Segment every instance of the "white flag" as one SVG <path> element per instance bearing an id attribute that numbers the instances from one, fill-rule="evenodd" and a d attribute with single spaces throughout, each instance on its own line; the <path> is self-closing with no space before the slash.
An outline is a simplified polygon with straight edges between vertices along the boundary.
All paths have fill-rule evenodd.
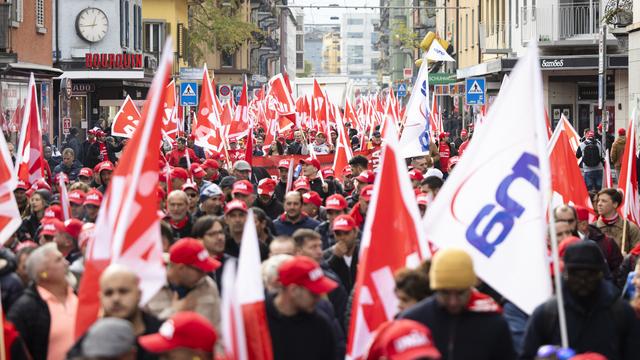
<path id="1" fill-rule="evenodd" d="M 428 66 L 427 61 L 423 61 L 418 73 L 417 78 L 412 90 L 411 95 L 406 108 L 406 116 L 404 128 L 401 136 L 398 148 L 401 156 L 404 158 L 414 157 L 424 155 L 429 153 L 429 124 L 428 120 L 429 102 Z"/>
<path id="2" fill-rule="evenodd" d="M 546 206 L 550 192 L 550 167 L 546 149 L 547 143 L 541 72 L 539 67 L 537 45 L 532 42 L 525 56 L 519 60 L 504 91 L 500 92 L 489 112 L 483 130 L 475 135 L 467 150 L 434 201 L 429 207 L 424 221 L 428 237 L 438 248 L 455 247 L 463 248 L 473 257 L 476 274 L 484 281 L 528 314 L 551 296 L 551 278 L 546 257 Z"/>
<path id="3" fill-rule="evenodd" d="M 434 39 L 426 55 L 426 59 L 433 61 L 447 61 L 456 62 L 446 51 L 442 46 L 437 39 Z"/>

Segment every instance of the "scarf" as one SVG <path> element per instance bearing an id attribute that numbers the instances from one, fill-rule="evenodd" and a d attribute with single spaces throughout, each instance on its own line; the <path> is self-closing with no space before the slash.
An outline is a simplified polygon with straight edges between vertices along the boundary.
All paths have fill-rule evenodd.
<path id="1" fill-rule="evenodd" d="M 185 227 L 189 219 L 188 215 L 187 217 L 186 215 L 182 220 L 176 221 L 171 218 L 170 217 L 168 221 L 172 228 L 177 229 L 181 229 Z"/>
<path id="2" fill-rule="evenodd" d="M 109 160 L 108 155 L 106 144 L 103 142 L 99 142 L 100 154 L 103 161 L 105 161 Z"/>
<path id="3" fill-rule="evenodd" d="M 617 212 L 614 216 L 608 219 L 603 216 L 600 216 L 601 221 L 606 225 L 608 226 L 612 225 L 616 223 L 618 219 L 618 215 Z"/>

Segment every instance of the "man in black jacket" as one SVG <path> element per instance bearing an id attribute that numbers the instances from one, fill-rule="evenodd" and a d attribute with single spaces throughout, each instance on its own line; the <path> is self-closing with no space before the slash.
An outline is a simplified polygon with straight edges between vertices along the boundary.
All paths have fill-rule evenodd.
<path id="1" fill-rule="evenodd" d="M 487 296 L 472 289 L 477 282 L 471 257 L 463 250 L 449 248 L 440 250 L 434 256 L 429 273 L 431 289 L 436 290 L 436 294 L 423 300 L 399 315 L 399 317 L 417 321 L 428 327 L 433 333 L 436 346 L 442 355 L 442 360 L 502 360 L 515 359 L 516 355 L 507 323 L 500 313 L 500 307 Z"/>
<path id="2" fill-rule="evenodd" d="M 257 207 L 262 209 L 271 220 L 277 219 L 284 211 L 284 208 L 281 202 L 276 199 L 274 195 L 276 186 L 276 181 L 270 178 L 267 178 L 260 180 L 257 189 L 258 196 L 257 197 L 253 204 L 253 206 Z"/>
<path id="3" fill-rule="evenodd" d="M 310 188 L 313 191 L 317 192 L 321 196 L 323 200 L 329 196 L 335 193 L 335 184 L 332 182 L 327 182 L 322 179 L 318 176 L 318 171 L 320 170 L 321 166 L 318 160 L 311 157 L 301 160 L 302 168 L 302 172 L 305 177 L 309 180 Z"/>
<path id="4" fill-rule="evenodd" d="M 358 240 L 358 228 L 352 217 L 348 215 L 339 215 L 333 222 L 332 229 L 335 235 L 336 243 L 324 252 L 324 256 L 329 266 L 338 277 L 349 294 L 355 284 L 356 275 L 358 264 L 359 249 Z"/>
<path id="5" fill-rule="evenodd" d="M 566 318 L 569 343 L 572 349 L 579 353 L 586 352 L 600 353 L 608 359 L 627 360 L 640 359 L 640 345 L 637 340 L 640 336 L 640 322 L 631 306 L 618 296 L 614 287 L 610 282 L 603 280 L 605 261 L 601 251 L 597 244 L 588 240 L 569 245 L 563 257 L 564 262 L 563 283 L 564 307 Z M 561 341 L 559 327 L 557 299 L 554 297 L 534 310 L 527 327 L 521 359 L 534 359 L 538 348 L 542 345 L 549 344 L 559 345 Z"/>

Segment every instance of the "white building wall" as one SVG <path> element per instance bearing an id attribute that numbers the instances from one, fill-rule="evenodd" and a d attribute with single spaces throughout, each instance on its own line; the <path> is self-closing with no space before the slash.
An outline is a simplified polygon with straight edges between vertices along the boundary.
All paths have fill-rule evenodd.
<path id="1" fill-rule="evenodd" d="M 374 82 L 377 75 L 376 71 L 372 70 L 372 66 L 376 60 L 380 58 L 380 52 L 373 49 L 373 43 L 378 33 L 374 31 L 374 23 L 379 22 L 379 15 L 372 13 L 347 13 L 342 16 L 341 31 L 341 73 L 350 77 L 358 84 L 364 85 Z M 350 57 L 349 49 L 355 46 L 362 46 L 362 63 L 358 63 L 350 62 Z M 354 20 L 356 21 L 361 20 L 361 24 L 353 24 Z M 353 74 L 357 73 L 361 72 L 361 74 Z"/>

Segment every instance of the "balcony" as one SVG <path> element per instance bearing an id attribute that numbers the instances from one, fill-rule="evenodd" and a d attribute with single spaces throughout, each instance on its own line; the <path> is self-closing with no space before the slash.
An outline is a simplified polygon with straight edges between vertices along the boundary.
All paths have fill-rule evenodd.
<path id="1" fill-rule="evenodd" d="M 481 50 L 483 54 L 507 54 L 511 53 L 511 35 L 509 30 L 510 24 L 507 22 L 499 22 L 492 24 L 480 22 L 479 25 L 479 42 Z"/>
<path id="2" fill-rule="evenodd" d="M 521 7 L 521 41 L 524 46 L 530 39 L 537 39 L 541 46 L 548 45 L 582 45 L 593 44 L 598 34 L 601 15 L 600 2 L 593 2 L 592 4 L 586 3 L 562 4 L 557 4 L 546 7 Z"/>

